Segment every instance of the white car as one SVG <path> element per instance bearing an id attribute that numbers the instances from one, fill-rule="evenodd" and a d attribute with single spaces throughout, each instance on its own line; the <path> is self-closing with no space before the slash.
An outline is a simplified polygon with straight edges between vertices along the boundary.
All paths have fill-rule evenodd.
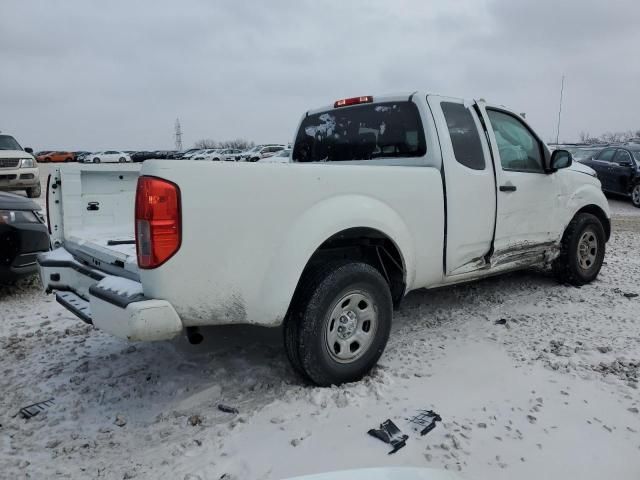
<path id="1" fill-rule="evenodd" d="M 216 161 L 235 161 L 235 156 L 240 153 L 240 150 L 234 149 L 217 149 L 209 153 L 204 157 L 205 160 Z"/>
<path id="2" fill-rule="evenodd" d="M 29 198 L 38 198 L 41 194 L 41 189 L 38 165 L 34 156 L 31 148 L 24 148 L 17 142 L 13 136 L 6 134 L 0 134 L 0 191 L 9 191 L 24 190 Z M 1 239 L 0 246 L 5 242 L 9 242 L 9 240 Z"/>
<path id="3" fill-rule="evenodd" d="M 559 281 L 558 287 L 591 283 L 599 275 L 611 231 L 609 206 L 593 170 L 576 162 L 566 149 L 551 152 L 523 117 L 499 105 L 419 93 L 349 98 L 303 114 L 297 131 L 290 164 L 243 168 L 223 162 L 171 162 L 151 160 L 83 175 L 84 164 L 54 168 L 47 196 L 53 251 L 37 257 L 44 290 L 57 292 L 57 301 L 97 328 L 129 341 L 166 340 L 185 332 L 191 342 L 202 341 L 202 326 L 237 324 L 283 327 L 285 351 L 295 371 L 316 385 L 327 386 L 356 381 L 368 373 L 382 355 L 390 335 L 394 307 L 412 290 L 449 286 L 529 267 L 550 267 Z M 132 244 L 111 241 L 130 238 Z"/>
<path id="4" fill-rule="evenodd" d="M 130 155 L 125 152 L 119 151 L 106 151 L 96 152 L 86 156 L 85 159 L 85 163 L 128 163 L 132 162 Z"/>
<path id="5" fill-rule="evenodd" d="M 219 149 L 205 149 L 197 152 L 189 157 L 185 157 L 193 160 L 210 160 L 209 156 L 219 151 Z"/>
<path id="6" fill-rule="evenodd" d="M 285 149 L 278 152 L 271 156 L 264 158 L 258 162 L 261 164 L 268 163 L 287 163 L 291 162 L 291 153 L 292 153 L 291 149 Z"/>
<path id="7" fill-rule="evenodd" d="M 260 147 L 254 151 L 249 154 L 247 161 L 254 162 L 258 161 L 262 159 L 267 158 L 274 155 L 281 150 L 285 149 L 285 145 L 266 145 Z"/>

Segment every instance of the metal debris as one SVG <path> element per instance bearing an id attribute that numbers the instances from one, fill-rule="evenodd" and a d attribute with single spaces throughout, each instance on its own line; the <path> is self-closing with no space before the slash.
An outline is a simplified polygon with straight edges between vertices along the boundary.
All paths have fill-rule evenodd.
<path id="1" fill-rule="evenodd" d="M 436 423 L 442 421 L 441 416 L 436 413 L 432 410 L 418 410 L 418 414 L 415 416 L 408 419 L 411 423 L 418 425 L 420 428 L 420 433 L 422 437 L 434 429 L 436 425 Z"/>
<path id="2" fill-rule="evenodd" d="M 393 454 L 406 445 L 406 441 L 409 437 L 401 432 L 397 426 L 389 419 L 388 419 L 380 425 L 380 429 L 371 429 L 366 433 L 392 446 L 394 448 L 387 454 Z"/>
<path id="3" fill-rule="evenodd" d="M 35 416 L 46 409 L 50 407 L 54 404 L 54 398 L 49 398 L 49 399 L 26 406 L 20 409 L 19 414 L 25 419 L 31 418 Z"/>
<path id="4" fill-rule="evenodd" d="M 217 407 L 219 410 L 226 413 L 237 414 L 239 413 L 239 410 L 236 408 L 226 405 L 222 404 L 218 404 Z"/>

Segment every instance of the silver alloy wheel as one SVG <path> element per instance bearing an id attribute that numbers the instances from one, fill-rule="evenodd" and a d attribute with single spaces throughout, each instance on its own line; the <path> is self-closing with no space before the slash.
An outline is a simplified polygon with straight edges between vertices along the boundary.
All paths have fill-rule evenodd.
<path id="1" fill-rule="evenodd" d="M 640 184 L 637 184 L 633 189 L 631 195 L 633 204 L 637 206 L 640 205 Z"/>
<path id="2" fill-rule="evenodd" d="M 598 251 L 598 240 L 594 231 L 589 228 L 583 232 L 578 243 L 577 255 L 578 263 L 581 269 L 586 270 L 590 269 L 595 263 Z"/>
<path id="3" fill-rule="evenodd" d="M 364 291 L 351 291 L 337 301 L 326 322 L 325 335 L 325 342 L 327 350 L 332 359 L 339 363 L 350 363 L 361 357 L 371 346 L 378 326 L 377 313 L 372 297 Z"/>

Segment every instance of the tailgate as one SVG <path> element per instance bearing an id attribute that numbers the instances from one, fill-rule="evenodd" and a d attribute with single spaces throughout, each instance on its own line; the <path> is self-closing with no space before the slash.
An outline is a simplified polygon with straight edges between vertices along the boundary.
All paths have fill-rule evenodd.
<path id="1" fill-rule="evenodd" d="M 76 164 L 64 165 L 54 170 L 48 182 L 47 197 L 47 209 L 52 236 L 52 243 L 54 248 L 62 246 L 81 263 L 108 273 L 132 279 L 138 279 L 134 235 L 134 215 L 135 193 L 140 164 Z"/>

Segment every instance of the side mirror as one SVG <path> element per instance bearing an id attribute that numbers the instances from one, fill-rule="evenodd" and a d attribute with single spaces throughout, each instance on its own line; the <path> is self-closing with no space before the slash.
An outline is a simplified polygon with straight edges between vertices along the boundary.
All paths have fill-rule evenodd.
<path id="1" fill-rule="evenodd" d="M 565 150 L 553 150 L 551 157 L 550 166 L 553 171 L 569 167 L 572 163 L 573 160 L 572 155 L 569 151 Z"/>
<path id="2" fill-rule="evenodd" d="M 33 149 L 29 147 L 27 147 L 23 150 L 28 153 L 33 154 Z"/>

